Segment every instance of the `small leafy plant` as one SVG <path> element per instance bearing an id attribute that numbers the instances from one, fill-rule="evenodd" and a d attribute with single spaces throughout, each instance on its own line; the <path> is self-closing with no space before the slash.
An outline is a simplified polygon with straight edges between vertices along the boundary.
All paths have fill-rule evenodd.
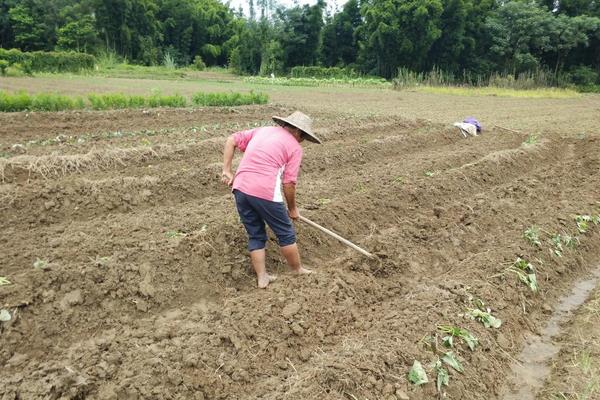
<path id="1" fill-rule="evenodd" d="M 434 172 L 430 171 L 425 171 L 424 174 L 426 177 L 432 177 L 434 176 Z"/>
<path id="2" fill-rule="evenodd" d="M 491 313 L 491 311 L 488 307 L 487 312 L 479 309 L 475 309 L 469 310 L 467 315 L 473 319 L 480 322 L 487 328 L 495 328 L 497 329 L 501 327 L 502 321 L 498 318 L 494 317 Z"/>
<path id="3" fill-rule="evenodd" d="M 465 371 L 462 366 L 452 352 L 445 352 L 441 359 L 438 357 L 435 363 L 431 365 L 436 376 L 436 387 L 438 392 L 441 392 L 443 386 L 448 386 L 449 382 L 449 376 L 448 369 L 444 366 L 446 365 L 452 368 L 461 373 Z"/>
<path id="4" fill-rule="evenodd" d="M 0 276 L 0 286 L 9 285 L 12 283 L 5 277 Z"/>
<path id="5" fill-rule="evenodd" d="M 182 232 L 174 230 L 166 232 L 166 237 L 170 239 L 175 238 L 181 238 L 186 236 L 186 234 Z"/>
<path id="6" fill-rule="evenodd" d="M 450 348 L 454 347 L 454 338 L 459 338 L 465 341 L 471 351 L 473 351 L 478 344 L 477 338 L 472 335 L 468 330 L 460 328 L 455 326 L 447 325 L 441 325 L 436 328 L 441 332 L 447 335 L 442 338 L 442 344 L 446 347 Z"/>
<path id="7" fill-rule="evenodd" d="M 524 140 L 524 144 L 530 145 L 535 144 L 539 141 L 539 136 L 535 134 L 528 134 L 528 135 L 525 141 Z"/>
<path id="8" fill-rule="evenodd" d="M 561 235 L 557 234 L 551 237 L 551 241 L 554 247 L 553 252 L 553 253 L 559 257 L 562 257 L 563 249 Z"/>
<path id="9" fill-rule="evenodd" d="M 516 274 L 520 281 L 527 285 L 530 289 L 534 293 L 538 292 L 539 288 L 537 283 L 537 279 L 533 265 L 529 262 L 519 257 L 508 270 Z"/>
<path id="10" fill-rule="evenodd" d="M 36 258 L 36 261 L 34 261 L 33 266 L 36 269 L 45 270 L 49 268 L 49 264 L 47 260 L 39 259 L 41 258 Z"/>
<path id="11" fill-rule="evenodd" d="M 588 231 L 589 227 L 589 223 L 593 221 L 593 220 L 592 216 L 588 215 L 576 215 L 575 218 L 575 222 L 576 220 L 577 227 L 580 233 L 585 233 Z"/>
<path id="12" fill-rule="evenodd" d="M 541 242 L 539 238 L 539 228 L 534 226 L 532 226 L 525 230 L 523 236 L 530 244 L 534 246 L 541 247 Z"/>
<path id="13" fill-rule="evenodd" d="M 464 369 L 458 360 L 454 355 L 452 351 L 451 351 L 444 353 L 444 356 L 442 357 L 442 361 L 454 369 L 459 372 L 464 372 Z"/>
<path id="14" fill-rule="evenodd" d="M 422 385 L 430 381 L 429 380 L 426 372 L 422 365 L 419 361 L 415 360 L 408 374 L 408 380 L 412 383 L 418 386 Z"/>
<path id="15" fill-rule="evenodd" d="M 438 358 L 433 367 L 437 377 L 436 380 L 436 387 L 438 392 L 442 392 L 442 386 L 448 386 L 449 382 L 449 377 L 448 370 L 443 366 L 442 361 Z"/>

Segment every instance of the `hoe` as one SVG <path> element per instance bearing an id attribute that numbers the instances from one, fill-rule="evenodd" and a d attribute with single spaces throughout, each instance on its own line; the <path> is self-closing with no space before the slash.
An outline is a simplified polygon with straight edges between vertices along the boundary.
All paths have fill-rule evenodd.
<path id="1" fill-rule="evenodd" d="M 318 229 L 357 251 L 369 258 L 373 259 L 376 257 L 370 253 L 358 246 L 348 240 L 344 238 L 324 227 L 300 215 L 299 218 L 302 221 L 313 227 Z"/>

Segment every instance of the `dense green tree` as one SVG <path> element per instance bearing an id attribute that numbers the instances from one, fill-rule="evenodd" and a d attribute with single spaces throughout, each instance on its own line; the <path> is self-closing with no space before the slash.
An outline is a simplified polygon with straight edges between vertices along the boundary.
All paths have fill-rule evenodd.
<path id="1" fill-rule="evenodd" d="M 41 50 L 72 50 L 96 53 L 109 50 L 131 62 L 146 64 L 159 64 L 173 59 L 177 65 L 189 65 L 196 56 L 208 65 L 231 65 L 236 71 L 246 74 L 279 75 L 298 65 L 351 66 L 368 73 L 392 78 L 402 66 L 422 73 L 434 67 L 460 75 L 464 71 L 485 76 L 495 71 L 515 73 L 540 69 L 552 70 L 557 75 L 567 72 L 582 82 L 600 72 L 600 0 L 505 0 L 348 0 L 340 11 L 324 19 L 325 0 L 320 0 L 313 6 L 297 4 L 290 8 L 277 7 L 275 0 L 252 0 L 249 19 L 216 0 L 0 0 L 0 46 L 6 48 L 16 47 L 26 51 Z"/>
<path id="2" fill-rule="evenodd" d="M 96 0 L 95 6 L 97 25 L 108 50 L 113 50 L 130 60 L 137 61 L 142 61 L 147 64 L 156 62 L 154 48 L 160 45 L 162 38 L 159 21 L 155 18 L 159 8 L 153 0 Z"/>
<path id="3" fill-rule="evenodd" d="M 58 22 L 56 15 L 56 7 L 50 2 L 46 2 L 39 0 L 28 0 L 18 2 L 15 6 L 10 8 L 8 14 L 14 36 L 14 44 L 25 51 L 37 50 L 52 50 L 56 39 L 56 34 L 55 29 Z"/>
<path id="4" fill-rule="evenodd" d="M 302 7 L 298 6 L 288 9 L 278 9 L 277 14 L 279 31 L 278 35 L 281 46 L 283 50 L 285 68 L 290 68 L 299 65 L 314 65 L 317 60 L 317 51 L 320 45 L 321 31 L 324 25 L 323 18 L 323 11 L 325 4 L 323 0 L 319 0 L 314 6 L 303 5 Z"/>
<path id="5" fill-rule="evenodd" d="M 500 7 L 489 16 L 486 21 L 486 26 L 492 39 L 492 44 L 490 48 L 491 55 L 502 70 L 508 71 L 514 74 L 529 70 L 533 70 L 539 68 L 539 54 L 552 50 L 551 35 L 554 19 L 552 14 L 536 4 L 514 1 Z"/>
<path id="6" fill-rule="evenodd" d="M 18 0 L 0 0 L 0 47 L 7 48 L 14 47 L 14 34 L 12 24 L 10 17 L 9 10 L 15 6 Z"/>
<path id="7" fill-rule="evenodd" d="M 57 44 L 57 48 L 61 50 L 70 50 L 86 52 L 96 46 L 97 42 L 97 34 L 94 26 L 95 22 L 92 16 L 87 15 L 70 22 L 58 29 Z"/>
<path id="8" fill-rule="evenodd" d="M 600 3 L 596 0 L 561 0 L 557 1 L 555 9 L 558 13 L 563 14 L 570 16 L 578 16 L 583 15 L 592 16 L 596 16 L 600 17 Z"/>
<path id="9" fill-rule="evenodd" d="M 364 24 L 359 31 L 363 40 L 360 45 L 361 61 L 370 71 L 388 78 L 392 77 L 401 66 L 416 70 L 421 70 L 427 65 L 426 56 L 434 42 L 441 36 L 440 19 L 443 9 L 441 0 L 368 0 L 362 4 L 361 11 L 365 20 Z"/>
<path id="10" fill-rule="evenodd" d="M 598 18 L 585 16 L 571 17 L 564 15 L 556 16 L 545 8 L 534 3 L 514 2 L 506 3 L 488 17 L 486 24 L 492 39 L 492 45 L 490 49 L 497 67 L 516 74 L 525 71 L 534 70 L 545 65 L 543 59 L 554 61 L 546 63 L 545 67 L 552 67 L 557 74 L 564 64 L 570 51 L 580 46 L 587 46 L 591 35 L 595 34 L 600 26 Z"/>
<path id="11" fill-rule="evenodd" d="M 343 9 L 327 22 L 323 29 L 323 35 L 321 51 L 321 58 L 324 65 L 329 66 L 348 65 L 356 62 L 358 52 L 357 31 L 362 22 L 358 0 L 349 0 L 344 5 Z"/>

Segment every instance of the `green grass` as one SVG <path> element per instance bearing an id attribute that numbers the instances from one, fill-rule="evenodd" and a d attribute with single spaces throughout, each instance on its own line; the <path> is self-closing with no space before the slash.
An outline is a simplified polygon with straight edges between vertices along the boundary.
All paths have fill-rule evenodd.
<path id="1" fill-rule="evenodd" d="M 67 96 L 51 93 L 45 93 L 29 94 L 25 92 L 11 93 L 0 91 L 0 112 L 37 111 L 58 111 L 89 108 L 96 110 L 136 108 L 175 107 L 185 107 L 189 105 L 188 99 L 180 94 L 168 95 L 163 95 L 156 93 L 149 96 L 133 95 L 128 95 L 120 93 L 109 93 L 103 94 L 89 93 L 86 100 L 78 96 Z M 231 92 L 229 93 L 196 93 L 192 99 L 193 104 L 200 106 L 235 106 L 249 104 L 267 104 L 268 96 L 263 93 L 243 93 Z"/>
<path id="2" fill-rule="evenodd" d="M 557 99 L 576 98 L 583 96 L 576 91 L 569 89 L 547 88 L 521 90 L 517 89 L 490 87 L 441 87 L 423 86 L 415 89 L 421 92 L 436 94 L 443 94 L 463 96 L 495 96 L 502 97 L 525 98 L 553 98 Z"/>
<path id="3" fill-rule="evenodd" d="M 193 104 L 200 106 L 233 106 L 253 104 L 266 104 L 268 101 L 268 95 L 259 92 L 257 93 L 251 91 L 250 93 L 206 93 L 200 92 L 195 94 L 192 98 Z"/>
<path id="4" fill-rule="evenodd" d="M 72 97 L 51 93 L 42 93 L 30 95 L 25 92 L 17 92 L 12 94 L 7 92 L 0 91 L 0 112 L 13 112 L 26 110 L 41 111 L 58 111 L 84 108 L 84 101 L 79 97 Z"/>
<path id="5" fill-rule="evenodd" d="M 315 78 L 279 78 L 257 77 L 248 77 L 243 80 L 246 83 L 267 85 L 290 86 L 321 87 L 355 87 L 392 88 L 392 84 L 384 79 L 372 78 L 350 78 L 346 79 L 332 78 L 321 79 Z"/>

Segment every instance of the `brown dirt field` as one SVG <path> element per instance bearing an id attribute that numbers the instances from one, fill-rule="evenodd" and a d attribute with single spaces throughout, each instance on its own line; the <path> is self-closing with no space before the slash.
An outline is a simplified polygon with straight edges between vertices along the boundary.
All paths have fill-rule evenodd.
<path id="1" fill-rule="evenodd" d="M 229 133 L 288 112 L 309 100 L 305 97 L 268 106 L 222 109 L 10 114 L 0 116 L 1 146 L 8 156 L 0 159 L 0 221 L 1 275 L 12 283 L 0 287 L 0 307 L 10 311 L 13 320 L 0 323 L 0 398 L 5 399 L 390 399 L 437 399 L 434 382 L 418 387 L 408 383 L 407 372 L 416 359 L 428 367 L 440 354 L 438 324 L 451 324 L 469 329 L 481 342 L 474 352 L 459 343 L 453 350 L 465 368 L 462 374 L 451 371 L 444 399 L 495 399 L 508 372 L 506 367 L 521 348 L 526 332 L 536 332 L 548 317 L 556 300 L 575 280 L 587 274 L 600 253 L 600 226 L 592 226 L 587 234 L 577 234 L 574 214 L 600 214 L 600 134 L 553 134 L 553 123 L 537 143 L 525 144 L 526 135 L 489 128 L 481 137 L 464 139 L 447 124 L 407 118 L 404 112 L 381 114 L 343 112 L 326 102 L 311 105 L 316 131 L 325 140 L 322 146 L 306 144 L 298 193 L 302 214 L 377 254 L 378 260 L 369 260 L 307 226 L 296 224 L 303 261 L 317 273 L 302 278 L 289 275 L 272 239 L 269 244 L 268 265 L 280 278 L 266 291 L 257 291 L 245 249 L 246 238 L 228 190 L 219 183 L 222 144 Z M 558 257 L 552 254 L 550 236 L 542 232 L 540 249 L 523 240 L 523 231 L 534 224 L 550 234 L 569 233 L 579 237 L 579 245 Z M 541 293 L 534 294 L 506 270 L 520 256 L 535 264 Z M 463 315 L 479 297 L 503 323 L 500 329 L 488 329 Z M 55 138 L 59 133 L 73 138 L 28 146 L 22 155 L 11 144 Z M 117 130 L 128 131 L 131 135 L 105 136 Z M 47 262 L 46 268 L 33 268 L 37 259 Z"/>

